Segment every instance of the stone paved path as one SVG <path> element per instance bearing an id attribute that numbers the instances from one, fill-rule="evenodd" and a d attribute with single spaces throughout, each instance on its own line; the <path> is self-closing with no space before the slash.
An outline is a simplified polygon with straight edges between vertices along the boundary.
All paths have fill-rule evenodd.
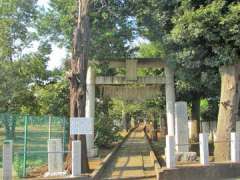
<path id="1" fill-rule="evenodd" d="M 103 175 L 101 179 L 133 179 L 131 178 L 138 179 L 145 179 L 154 180 L 155 178 L 155 172 L 149 156 L 150 148 L 148 144 L 147 145 L 147 141 L 144 137 L 144 133 L 142 128 L 138 128 L 132 132 L 128 138 L 123 144 L 117 152 L 113 160 L 108 166 L 103 173 Z"/>

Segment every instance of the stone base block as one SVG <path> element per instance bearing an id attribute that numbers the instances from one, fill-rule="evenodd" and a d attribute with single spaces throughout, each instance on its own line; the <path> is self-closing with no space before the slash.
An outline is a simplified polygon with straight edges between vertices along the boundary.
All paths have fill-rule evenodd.
<path id="1" fill-rule="evenodd" d="M 197 153 L 195 152 L 176 152 L 175 156 L 176 154 L 176 160 L 179 161 L 196 161 L 197 159 Z"/>
<path id="2" fill-rule="evenodd" d="M 44 175 L 45 179 L 47 177 L 54 177 L 58 176 L 58 177 L 62 176 L 66 177 L 64 176 L 68 176 L 68 174 L 65 170 L 64 172 L 46 172 Z"/>
<path id="3" fill-rule="evenodd" d="M 89 158 L 95 157 L 98 156 L 98 148 L 95 147 L 91 149 L 87 152 Z"/>

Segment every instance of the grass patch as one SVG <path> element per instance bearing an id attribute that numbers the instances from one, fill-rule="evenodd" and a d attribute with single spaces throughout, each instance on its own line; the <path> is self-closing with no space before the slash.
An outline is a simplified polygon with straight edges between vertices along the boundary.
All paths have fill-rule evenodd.
<path id="1" fill-rule="evenodd" d="M 31 172 L 34 168 L 42 166 L 47 164 L 48 157 L 47 150 L 47 142 L 49 138 L 48 125 L 49 124 L 43 124 L 45 125 L 40 125 L 34 126 L 30 125 L 28 126 L 27 147 L 27 151 L 30 153 L 27 153 L 27 173 Z M 22 172 L 22 168 L 24 149 L 24 126 L 18 127 L 20 126 L 16 127 L 15 135 L 15 139 L 13 141 L 13 148 L 14 158 L 15 168 L 21 169 Z M 63 127 L 59 125 L 53 125 L 53 128 L 51 128 L 51 138 L 63 138 Z M 5 139 L 5 135 L 4 128 L 0 128 L 0 168 L 2 168 L 2 145 Z M 16 173 L 21 174 L 21 171 Z M 0 176 L 2 176 L 1 173 L 1 169 L 0 172 Z"/>

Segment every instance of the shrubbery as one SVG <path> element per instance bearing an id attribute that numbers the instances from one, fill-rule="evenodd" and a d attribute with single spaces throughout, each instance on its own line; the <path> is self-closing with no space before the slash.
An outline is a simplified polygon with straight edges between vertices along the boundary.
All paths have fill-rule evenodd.
<path id="1" fill-rule="evenodd" d="M 14 170 L 15 170 L 18 177 L 22 177 L 23 173 L 23 155 L 21 155 L 17 154 L 19 155 L 14 156 Z"/>
<path id="2" fill-rule="evenodd" d="M 95 141 L 95 145 L 99 146 L 97 147 L 102 147 L 107 148 L 111 147 L 113 142 L 119 141 L 122 137 L 119 133 L 120 132 L 120 128 L 115 125 L 114 125 L 113 121 L 109 118 L 103 118 L 105 117 L 98 119 L 96 125 L 96 132 L 97 132 Z"/>

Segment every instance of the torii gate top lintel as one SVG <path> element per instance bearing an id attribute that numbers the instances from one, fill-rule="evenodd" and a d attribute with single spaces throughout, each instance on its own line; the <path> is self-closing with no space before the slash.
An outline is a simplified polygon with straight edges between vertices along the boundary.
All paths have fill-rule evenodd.
<path id="1" fill-rule="evenodd" d="M 127 67 L 127 66 L 129 63 L 134 64 L 136 64 L 136 67 L 139 68 L 164 68 L 166 65 L 165 61 L 160 58 L 121 58 L 117 59 L 103 59 L 96 61 L 94 61 L 94 63 L 99 64 L 107 64 L 112 68 L 122 68 Z"/>

